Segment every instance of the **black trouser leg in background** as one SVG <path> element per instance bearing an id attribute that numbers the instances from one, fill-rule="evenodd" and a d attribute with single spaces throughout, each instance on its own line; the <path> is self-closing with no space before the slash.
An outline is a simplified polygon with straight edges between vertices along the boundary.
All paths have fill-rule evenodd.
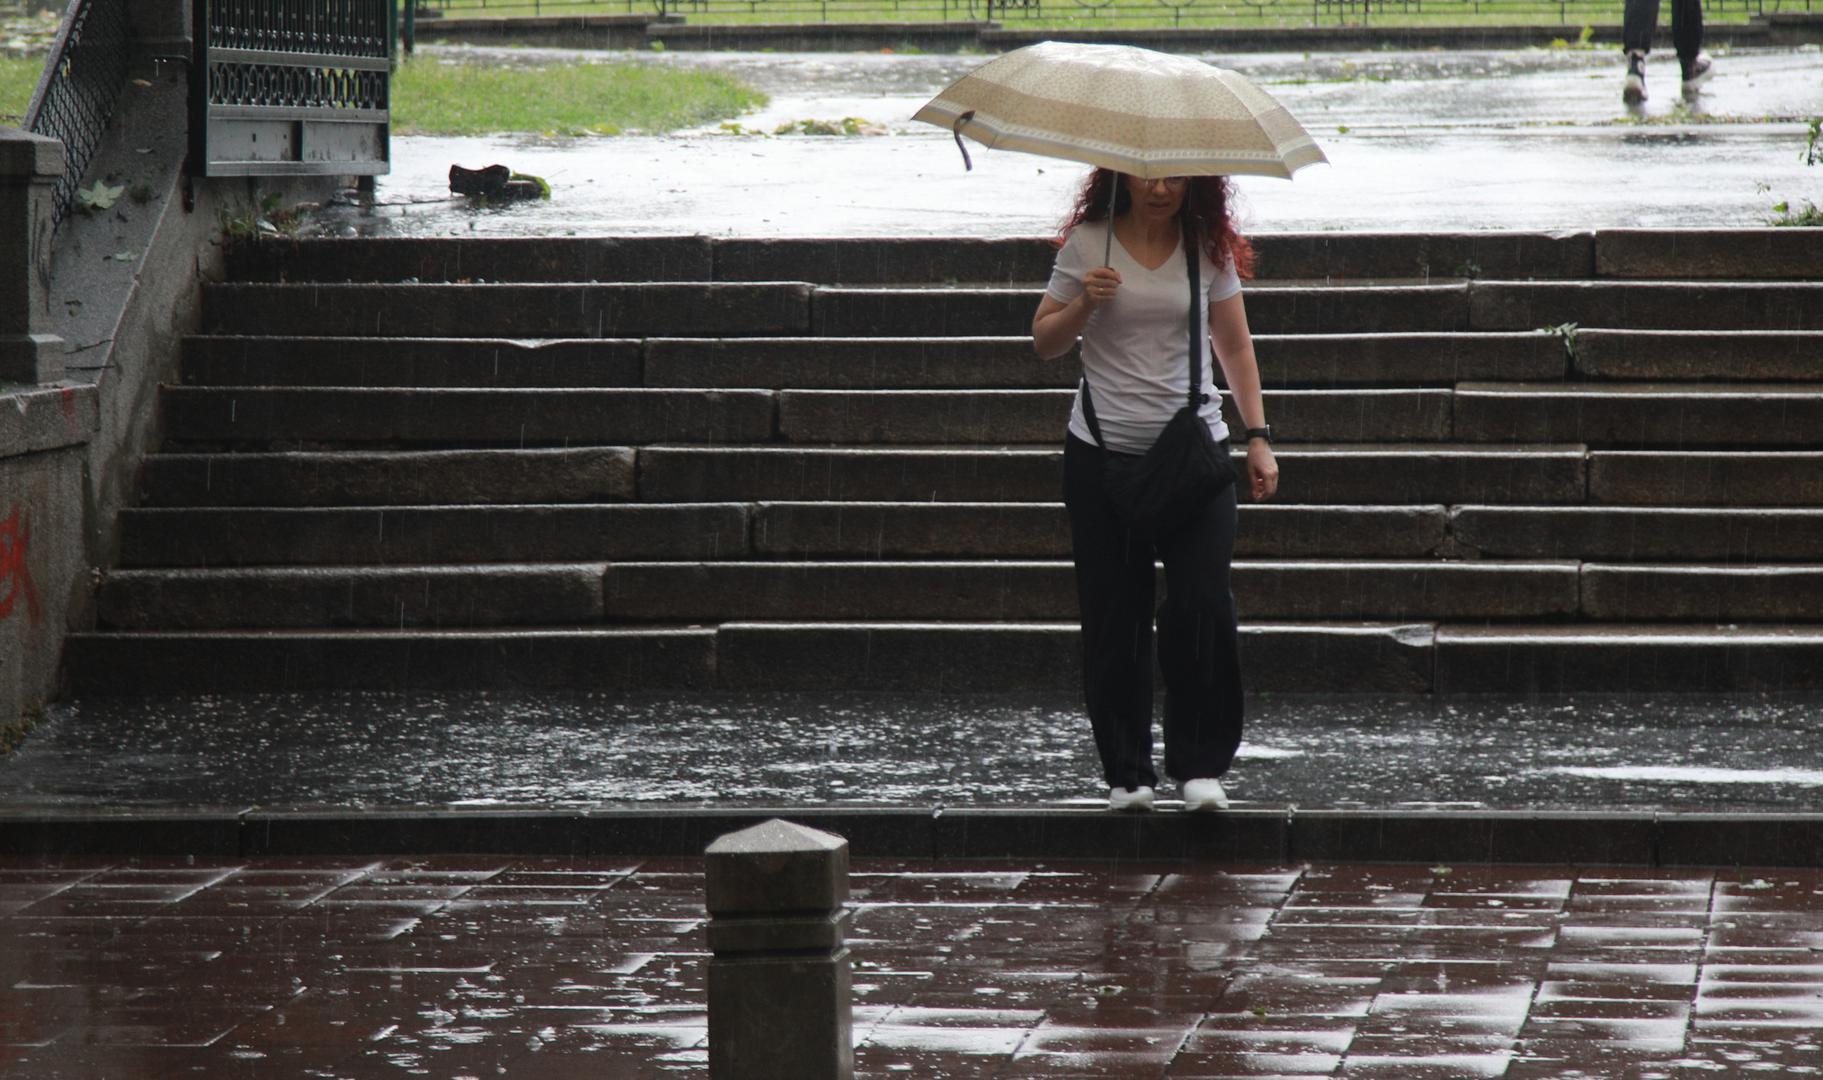
<path id="1" fill-rule="evenodd" d="M 1701 49 L 1704 33 L 1701 0 L 1672 0 L 1672 28 L 1674 44 L 1680 61 L 1686 69 Z M 1659 12 L 1659 0 L 1625 0 L 1623 25 L 1623 49 L 1629 52 L 1636 51 L 1647 52 L 1651 49 Z"/>
<path id="2" fill-rule="evenodd" d="M 1107 506 L 1101 483 L 1102 450 L 1072 436 L 1066 442 L 1064 488 L 1070 519 L 1082 624 L 1085 702 L 1109 787 L 1156 786 L 1151 734 L 1155 553 L 1166 566 L 1166 602 L 1159 616 L 1159 662 L 1166 679 L 1167 773 L 1179 781 L 1220 775 L 1227 770 L 1240 739 L 1242 712 L 1234 606 L 1227 586 L 1237 517 L 1233 490 L 1211 504 L 1197 520 L 1157 546 L 1132 537 Z"/>

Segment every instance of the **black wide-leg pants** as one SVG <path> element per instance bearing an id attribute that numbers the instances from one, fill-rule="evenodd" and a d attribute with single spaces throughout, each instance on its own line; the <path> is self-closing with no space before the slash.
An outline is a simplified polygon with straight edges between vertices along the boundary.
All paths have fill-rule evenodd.
<path id="1" fill-rule="evenodd" d="M 1154 617 L 1157 621 L 1157 660 L 1166 685 L 1164 725 L 1166 775 L 1180 782 L 1226 774 L 1240 742 L 1243 716 L 1236 613 L 1230 589 L 1230 568 L 1238 515 L 1233 486 L 1189 524 L 1154 543 L 1133 536 L 1114 515 L 1102 490 L 1103 450 L 1072 435 L 1065 445 L 1064 484 L 1081 612 L 1085 700 L 1109 787 L 1157 786 L 1152 757 Z M 1155 613 L 1155 559 L 1164 566 L 1165 600 Z"/>
<path id="2" fill-rule="evenodd" d="M 1677 55 L 1686 70 L 1701 50 L 1704 34 L 1701 0 L 1671 0 L 1672 34 Z M 1623 50 L 1649 52 L 1652 46 L 1661 0 L 1625 0 L 1623 23 Z"/>

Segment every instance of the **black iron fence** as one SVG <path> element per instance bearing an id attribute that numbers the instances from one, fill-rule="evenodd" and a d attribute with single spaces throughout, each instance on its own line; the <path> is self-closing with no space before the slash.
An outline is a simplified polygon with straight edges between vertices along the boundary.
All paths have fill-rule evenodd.
<path id="1" fill-rule="evenodd" d="M 1505 21 L 1520 23 L 1556 22 L 1571 25 L 1618 23 L 1621 13 L 1619 0 L 418 0 L 418 11 L 425 16 L 459 17 L 606 14 L 681 16 L 708 22 L 918 21 L 967 21 L 991 19 L 1011 24 L 1146 26 L 1150 25 L 1236 26 L 1255 25 L 1365 25 L 1404 22 L 1431 23 Z M 1704 14 L 1713 19 L 1738 19 L 1774 13 L 1823 10 L 1823 0 L 1703 0 Z M 434 27 L 419 21 L 418 35 L 434 34 Z"/>
<path id="2" fill-rule="evenodd" d="M 126 11 L 127 0 L 71 0 L 26 114 L 25 128 L 33 133 L 60 140 L 66 147 L 66 171 L 54 190 L 53 220 L 60 225 L 73 207 L 80 178 L 105 133 L 127 79 L 130 48 L 130 31 Z"/>
<path id="3" fill-rule="evenodd" d="M 374 175 L 388 172 L 390 113 L 390 58 L 396 11 L 394 0 L 196 0 L 192 73 L 192 159 L 201 175 Z"/>

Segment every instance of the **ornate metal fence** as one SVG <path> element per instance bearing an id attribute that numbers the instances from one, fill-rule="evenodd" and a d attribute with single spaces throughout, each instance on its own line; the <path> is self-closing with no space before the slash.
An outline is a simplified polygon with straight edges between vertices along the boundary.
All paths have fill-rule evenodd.
<path id="1" fill-rule="evenodd" d="M 389 69 L 395 6 L 393 0 L 196 0 L 192 73 L 192 160 L 204 176 L 325 174 L 374 176 L 389 171 L 390 90 Z"/>
<path id="2" fill-rule="evenodd" d="M 55 188 L 54 221 L 60 225 L 71 209 L 80 178 L 105 133 L 127 79 L 130 37 L 125 0 L 72 0 L 27 111 L 24 127 L 34 133 L 62 141 L 66 148 L 66 172 Z"/>
<path id="3" fill-rule="evenodd" d="M 1619 22 L 1620 0 L 416 0 L 422 12 L 450 17 L 609 14 L 683 15 L 696 22 L 934 21 L 994 19 L 1013 25 L 1103 26 L 1377 25 L 1392 22 L 1508 21 L 1533 24 L 1548 21 L 1572 25 Z M 1704 14 L 1713 19 L 1742 19 L 1752 15 L 1823 9 L 1823 0 L 1703 0 Z M 419 22 L 419 36 L 434 34 L 433 26 Z"/>

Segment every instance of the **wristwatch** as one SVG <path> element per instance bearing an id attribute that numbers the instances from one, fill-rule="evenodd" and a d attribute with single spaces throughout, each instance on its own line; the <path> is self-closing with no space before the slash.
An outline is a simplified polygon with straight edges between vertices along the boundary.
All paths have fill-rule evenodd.
<path id="1" fill-rule="evenodd" d="M 1245 429 L 1245 435 L 1248 441 L 1257 438 L 1264 439 L 1270 444 L 1272 441 L 1272 429 L 1270 424 L 1259 427 Z"/>

